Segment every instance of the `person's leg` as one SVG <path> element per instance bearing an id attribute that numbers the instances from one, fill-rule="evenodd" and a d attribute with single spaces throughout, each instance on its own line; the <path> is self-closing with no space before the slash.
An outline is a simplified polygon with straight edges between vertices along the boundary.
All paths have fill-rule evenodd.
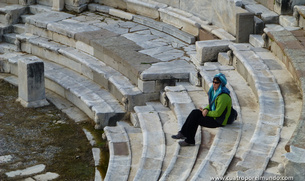
<path id="1" fill-rule="evenodd" d="M 191 144 L 195 144 L 195 139 L 194 139 L 198 126 L 199 125 L 200 125 L 202 121 L 203 123 L 205 118 L 202 116 L 202 112 L 198 109 L 195 109 L 189 114 L 185 122 L 180 131 L 186 138 L 185 140 L 186 142 Z"/>
<path id="2" fill-rule="evenodd" d="M 200 110 L 196 109 L 197 110 L 193 110 L 189 115 L 180 132 L 184 136 L 186 137 L 185 142 L 189 143 L 190 144 L 195 144 L 195 136 L 199 125 L 202 126 L 210 128 L 214 128 L 222 126 L 218 124 L 214 119 L 214 118 L 206 116 L 207 117 L 203 117 L 202 114 L 202 112 Z"/>

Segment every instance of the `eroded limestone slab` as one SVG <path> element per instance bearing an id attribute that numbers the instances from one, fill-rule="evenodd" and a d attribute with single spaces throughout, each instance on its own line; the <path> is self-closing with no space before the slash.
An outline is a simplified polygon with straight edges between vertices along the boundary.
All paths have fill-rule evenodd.
<path id="1" fill-rule="evenodd" d="M 34 25 L 38 27 L 45 28 L 47 28 L 47 25 L 52 22 L 56 22 L 73 17 L 75 16 L 67 13 L 59 12 L 44 12 L 46 13 L 41 13 L 31 16 L 26 17 L 26 23 Z"/>
<path id="2" fill-rule="evenodd" d="M 229 46 L 231 43 L 230 41 L 226 40 L 210 40 L 206 41 L 196 41 L 197 59 L 201 65 L 202 64 L 205 62 L 216 60 L 219 52 L 225 52 L 229 50 Z"/>
<path id="3" fill-rule="evenodd" d="M 46 166 L 44 164 L 41 164 L 34 166 L 26 168 L 27 169 L 22 170 L 18 170 L 5 173 L 8 177 L 24 176 L 40 173 L 40 172 L 44 171 Z"/>

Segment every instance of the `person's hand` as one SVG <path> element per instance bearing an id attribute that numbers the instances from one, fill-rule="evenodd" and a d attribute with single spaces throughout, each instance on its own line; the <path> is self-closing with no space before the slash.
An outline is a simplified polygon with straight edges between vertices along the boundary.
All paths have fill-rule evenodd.
<path id="1" fill-rule="evenodd" d="M 200 109 L 204 118 L 207 114 L 208 112 L 208 110 L 207 109 L 199 108 L 199 111 Z"/>

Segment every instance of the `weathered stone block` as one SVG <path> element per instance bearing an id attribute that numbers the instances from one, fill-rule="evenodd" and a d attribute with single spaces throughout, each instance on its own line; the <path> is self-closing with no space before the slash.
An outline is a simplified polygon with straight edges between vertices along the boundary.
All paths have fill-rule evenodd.
<path id="1" fill-rule="evenodd" d="M 223 52 L 220 52 L 218 55 L 218 62 L 222 64 L 223 65 L 229 65 L 230 63 L 230 59 L 227 53 Z"/>
<path id="2" fill-rule="evenodd" d="M 76 47 L 76 41 L 72 38 L 70 38 L 61 34 L 60 34 L 53 32 L 52 35 L 52 40 L 66 45 L 72 47 Z M 52 31 L 47 31 L 50 32 Z M 48 37 L 50 37 L 49 35 Z"/>
<path id="3" fill-rule="evenodd" d="M 119 10 L 115 9 L 109 9 L 109 14 L 115 16 L 116 16 L 120 18 L 128 20 L 132 20 L 133 18 L 133 14 Z"/>
<path id="4" fill-rule="evenodd" d="M 198 36 L 200 27 L 200 26 L 201 25 L 194 21 L 189 17 L 179 14 L 176 12 L 171 8 L 164 8 L 166 9 L 160 8 L 162 9 L 159 9 L 160 15 L 160 19 L 164 22 L 172 25 L 178 28 L 179 29 L 181 29 L 186 32 L 189 33 L 194 36 Z"/>
<path id="5" fill-rule="evenodd" d="M 39 4 L 48 6 L 52 6 L 52 1 L 48 0 L 37 0 L 35 1 Z"/>
<path id="6" fill-rule="evenodd" d="M 255 47 L 263 47 L 264 46 L 264 42 L 262 36 L 260 35 L 250 35 L 250 37 L 249 42 Z"/>
<path id="7" fill-rule="evenodd" d="M 44 106 L 49 104 L 46 99 L 45 93 L 44 70 L 44 65 L 42 61 L 34 57 L 29 57 L 29 58 L 21 60 L 19 60 L 18 65 L 18 80 L 19 78 L 18 98 L 17 100 L 25 107 L 39 107 Z"/>
<path id="8" fill-rule="evenodd" d="M 159 8 L 156 4 L 148 3 L 138 0 L 128 0 L 126 1 L 127 5 L 127 9 L 129 13 L 130 12 L 136 14 L 142 15 L 146 17 L 149 17 L 153 19 L 157 19 L 159 18 L 159 14 L 158 9 Z"/>
<path id="9" fill-rule="evenodd" d="M 254 17 L 254 32 L 252 33 L 257 34 L 261 34 L 263 33 L 263 29 L 265 28 L 264 22 L 259 18 L 255 16 Z"/>
<path id="10" fill-rule="evenodd" d="M 105 5 L 120 9 L 126 10 L 127 8 L 126 1 L 124 0 L 94 0 L 94 2 Z"/>
<path id="11" fill-rule="evenodd" d="M 279 17 L 279 21 L 280 25 L 284 26 L 285 27 L 289 26 L 292 27 L 296 27 L 297 25 L 297 20 L 292 16 L 282 15 Z"/>
<path id="12" fill-rule="evenodd" d="M 64 9 L 65 1 L 63 0 L 53 0 L 53 3 L 52 10 L 59 11 L 63 10 Z"/>
<path id="13" fill-rule="evenodd" d="M 207 41 L 197 41 L 196 43 L 197 59 L 201 65 L 202 64 L 205 62 L 216 60 L 219 52 L 225 52 L 229 50 L 229 45 L 231 42 L 227 40 L 209 40 Z"/>
<path id="14" fill-rule="evenodd" d="M 225 40 L 229 40 L 233 42 L 237 39 L 232 35 L 223 29 L 222 28 L 218 28 L 213 30 L 212 29 L 212 34 L 213 34 L 219 38 L 220 39 Z"/>
<path id="15" fill-rule="evenodd" d="M 154 81 L 144 81 L 140 79 L 138 79 L 138 86 L 141 91 L 145 93 L 149 93 L 157 91 L 156 90 L 156 82 Z"/>
<path id="16" fill-rule="evenodd" d="M 290 146 L 290 152 L 287 153 L 283 156 L 285 156 L 284 163 L 284 171 L 283 175 L 291 177 L 293 177 L 293 180 L 297 181 L 301 181 L 304 180 L 305 174 L 304 172 L 305 168 L 305 151 L 304 149 L 293 146 Z"/>
<path id="17" fill-rule="evenodd" d="M 252 13 L 240 13 L 235 16 L 237 16 L 236 21 L 236 42 L 240 43 L 249 42 L 249 35 L 253 33 L 254 25 L 254 14 Z"/>
<path id="18" fill-rule="evenodd" d="M 256 0 L 256 2 L 258 2 L 266 7 L 271 10 L 275 9 L 274 8 L 274 0 Z"/>
<path id="19" fill-rule="evenodd" d="M 87 44 L 80 41 L 77 41 L 75 46 L 76 48 L 85 52 L 91 55 L 95 54 L 94 53 L 94 51 L 93 47 Z"/>
<path id="20" fill-rule="evenodd" d="M 52 22 L 57 22 L 75 16 L 67 13 L 59 12 L 44 12 L 46 13 L 42 13 L 27 17 L 26 19 L 26 23 L 39 27 L 43 28 L 47 28 L 47 25 Z"/>

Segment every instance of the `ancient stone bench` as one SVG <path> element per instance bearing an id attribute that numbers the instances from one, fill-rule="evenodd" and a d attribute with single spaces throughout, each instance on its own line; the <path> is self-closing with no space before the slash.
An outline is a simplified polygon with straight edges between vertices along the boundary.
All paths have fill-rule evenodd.
<path id="1" fill-rule="evenodd" d="M 230 94 L 232 99 L 232 103 L 233 107 L 237 110 L 238 114 L 238 118 L 232 125 L 228 125 L 222 128 L 219 128 L 217 133 L 212 144 L 208 154 L 201 164 L 200 167 L 192 179 L 192 180 L 196 180 L 209 177 L 224 176 L 237 151 L 241 137 L 242 131 L 242 116 L 240 110 L 240 108 L 237 97 L 232 87 L 228 81 L 226 87 L 230 90 Z M 205 66 L 200 67 L 200 74 L 202 77 L 202 86 L 207 93 L 211 85 L 214 76 L 221 71 L 231 70 L 233 68 L 230 66 L 221 66 L 216 62 L 214 63 L 206 63 Z M 218 156 L 221 155 L 221 157 Z"/>
<path id="2" fill-rule="evenodd" d="M 131 152 L 129 139 L 126 131 L 122 125 L 118 124 L 118 125 L 114 127 L 106 126 L 104 129 L 108 141 L 109 147 L 110 156 L 109 161 L 107 172 L 105 178 L 105 180 L 121 180 L 123 181 L 128 179 L 131 165 L 131 158 L 132 154 Z"/>
<path id="3" fill-rule="evenodd" d="M 76 49 L 72 47 L 68 47 L 55 42 L 50 41 L 44 38 L 33 36 L 24 36 L 20 35 L 19 38 L 23 39 L 22 46 L 26 48 L 21 48 L 27 52 L 38 56 L 43 57 L 48 60 L 65 66 L 85 76 L 103 87 L 108 90 L 125 106 L 126 110 L 132 110 L 135 104 L 144 104 L 141 100 L 144 96 L 142 92 L 136 87 L 124 76 L 120 73 L 114 69 L 106 65 L 94 57 Z"/>
<path id="4" fill-rule="evenodd" d="M 158 114 L 153 107 L 148 105 L 149 106 L 136 106 L 134 109 L 139 121 L 140 126 L 142 131 L 143 139 L 143 144 L 142 153 L 138 169 L 134 179 L 137 180 L 157 180 L 160 174 L 165 154 L 166 149 L 164 133 L 160 119 Z"/>
<path id="5" fill-rule="evenodd" d="M 103 89 L 99 86 L 88 79 L 79 75 L 79 74 L 61 66 L 44 60 L 45 66 L 45 82 L 46 88 L 55 92 L 70 101 L 88 115 L 96 124 L 96 128 L 101 128 L 108 125 L 115 125 L 115 122 L 119 120 L 124 116 L 126 112 L 124 108 L 110 93 Z M 33 59 L 42 60 L 37 57 L 30 55 L 24 54 L 10 55 L 6 55 L 6 56 L 2 58 L 5 66 L 3 71 L 16 75 L 18 75 L 18 60 L 23 58 L 32 57 Z"/>
<path id="6" fill-rule="evenodd" d="M 188 178 L 190 174 L 195 163 L 201 142 L 201 131 L 200 126 L 197 130 L 195 137 L 195 142 L 196 140 L 195 146 L 189 147 L 181 147 L 177 142 L 175 149 L 174 154 L 169 165 L 159 180 L 165 180 L 170 179 L 175 180 L 179 179 L 183 180 Z M 176 116 L 178 127 L 178 131 L 182 127 L 187 117 L 192 110 L 196 108 L 186 90 L 183 86 L 179 85 L 180 86 L 168 86 L 164 88 L 165 97 L 162 98 L 165 105 L 169 105 L 167 106 L 173 111 Z M 184 164 L 177 164 L 182 162 Z"/>
<path id="7" fill-rule="evenodd" d="M 303 106 L 304 104 L 304 91 L 305 85 L 303 80 L 305 71 L 304 66 L 304 54 L 305 50 L 303 44 L 302 38 L 304 37 L 304 30 L 294 31 L 291 32 L 283 29 L 279 30 L 271 29 L 265 29 L 265 32 L 268 36 L 268 46 L 271 50 L 285 65 L 293 77 L 298 86 L 301 90 L 303 97 Z M 304 105 L 303 107 L 297 125 L 293 134 L 288 142 L 285 147 L 285 151 L 293 153 L 287 153 L 286 157 L 287 161 L 286 164 L 290 163 L 291 167 L 286 168 L 286 174 L 295 176 L 299 175 L 299 172 L 293 172 L 295 166 L 300 169 L 304 169 L 301 165 L 305 162 L 299 162 L 300 160 L 296 161 L 294 158 L 303 153 L 305 148 L 305 134 L 304 127 L 305 123 L 304 110 Z M 301 179 L 300 177 L 296 179 Z"/>
<path id="8" fill-rule="evenodd" d="M 238 72 L 243 76 L 250 86 L 257 97 L 260 107 L 259 118 L 253 135 L 246 151 L 242 156 L 242 161 L 238 162 L 236 166 L 240 168 L 246 170 L 237 172 L 238 176 L 262 176 L 263 173 L 280 139 L 280 134 L 284 121 L 284 102 L 278 85 L 273 75 L 256 53 L 251 48 L 253 47 L 249 44 L 231 44 L 229 46 L 234 55 L 233 60 L 233 64 Z"/>

